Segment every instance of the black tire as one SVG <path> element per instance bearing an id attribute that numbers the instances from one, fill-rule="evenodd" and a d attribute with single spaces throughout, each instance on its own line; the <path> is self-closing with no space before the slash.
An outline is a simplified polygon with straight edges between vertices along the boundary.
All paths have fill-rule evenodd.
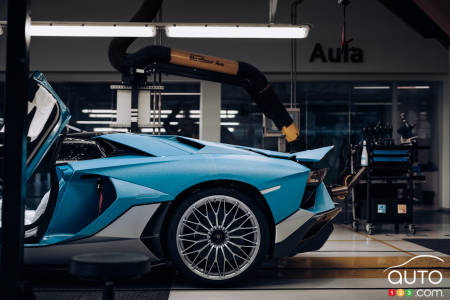
<path id="1" fill-rule="evenodd" d="M 360 231 L 359 230 L 359 223 L 357 221 L 353 221 L 352 226 L 353 230 L 356 232 Z"/>
<path id="2" fill-rule="evenodd" d="M 366 231 L 368 235 L 373 235 L 375 228 L 376 227 L 372 224 L 368 224 L 370 223 L 366 224 Z"/>
<path id="3" fill-rule="evenodd" d="M 182 275 L 199 283 L 219 286 L 227 285 L 244 277 L 255 268 L 268 253 L 270 242 L 270 232 L 267 218 L 263 210 L 262 205 L 258 204 L 259 199 L 253 199 L 243 192 L 229 188 L 208 188 L 206 189 L 197 191 L 190 195 L 179 203 L 175 209 L 168 223 L 167 237 L 166 238 L 168 255 L 173 264 Z M 253 260 L 244 267 L 237 270 L 243 270 L 234 276 L 226 275 L 229 277 L 221 279 L 219 278 L 213 279 L 203 277 L 207 275 L 201 272 L 206 271 L 208 266 L 209 252 L 205 257 L 207 258 L 204 270 L 195 269 L 194 266 L 181 257 L 180 250 L 180 239 L 177 240 L 177 233 L 180 227 L 185 226 L 180 224 L 181 218 L 193 210 L 192 206 L 212 196 L 221 196 L 230 197 L 236 199 L 245 205 L 253 214 L 256 219 L 259 226 L 259 246 L 257 250 L 253 250 L 252 254 Z M 208 236 L 208 242 L 202 242 L 212 244 L 213 238 Z M 198 241 L 202 238 L 194 236 Z M 224 253 L 222 261 L 226 258 Z M 220 275 L 219 264 L 217 266 Z M 227 254 L 233 255 L 231 251 Z M 191 233 L 190 239 L 193 238 Z M 223 219 L 227 220 L 227 216 Z M 216 253 L 216 261 L 217 259 L 217 251 Z"/>
<path id="4" fill-rule="evenodd" d="M 416 226 L 413 224 L 409 224 L 408 226 L 408 230 L 409 234 L 414 235 L 416 234 Z"/>

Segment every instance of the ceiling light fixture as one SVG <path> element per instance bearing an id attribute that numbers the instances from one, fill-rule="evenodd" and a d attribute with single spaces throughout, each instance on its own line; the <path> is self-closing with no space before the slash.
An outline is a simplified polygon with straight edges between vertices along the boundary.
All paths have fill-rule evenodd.
<path id="1" fill-rule="evenodd" d="M 290 25 L 272 24 L 268 25 L 264 24 L 174 24 L 172 25 L 165 25 L 165 31 L 167 36 L 173 38 L 258 38 L 281 39 L 302 39 L 307 37 L 310 29 L 310 25 Z"/>
<path id="2" fill-rule="evenodd" d="M 222 122 L 219 124 L 226 126 L 238 126 L 241 124 L 238 122 Z"/>
<path id="3" fill-rule="evenodd" d="M 100 121 L 94 120 L 79 120 L 75 122 L 78 124 L 95 124 L 110 125 L 115 123 L 116 122 L 110 121 L 104 121 L 98 120 Z"/>
<path id="4" fill-rule="evenodd" d="M 130 131 L 126 128 L 118 128 L 102 127 L 97 127 L 92 130 L 95 132 L 127 132 Z"/>
<path id="5" fill-rule="evenodd" d="M 430 89 L 430 86 L 398 86 L 397 89 Z"/>
<path id="6" fill-rule="evenodd" d="M 362 90 L 368 90 L 375 89 L 382 90 L 386 90 L 392 88 L 389 86 L 354 86 L 353 89 Z"/>
<path id="7" fill-rule="evenodd" d="M 302 39 L 307 37 L 310 29 L 310 25 L 270 24 L 227 24 L 211 23 L 207 24 L 191 23 L 174 24 L 164 23 L 114 22 L 67 22 L 33 21 L 30 26 L 29 30 L 30 36 L 65 37 L 152 37 L 156 36 L 157 30 L 165 30 L 167 36 L 175 38 L 258 38 L 281 39 Z M 7 21 L 0 21 L 0 25 L 3 27 L 7 26 Z"/>
<path id="8" fill-rule="evenodd" d="M 111 109 L 82 109 L 81 112 L 84 113 L 115 113 L 118 111 Z"/>
<path id="9" fill-rule="evenodd" d="M 70 22 L 32 22 L 30 28 L 30 35 L 33 36 L 64 37 L 154 37 L 156 34 L 156 26 L 148 23 L 116 23 L 94 22 L 90 23 Z"/>
<path id="10" fill-rule="evenodd" d="M 164 133 L 167 131 L 163 128 L 158 128 L 160 129 L 152 128 L 142 128 L 139 130 L 143 133 L 148 133 L 159 132 Z"/>

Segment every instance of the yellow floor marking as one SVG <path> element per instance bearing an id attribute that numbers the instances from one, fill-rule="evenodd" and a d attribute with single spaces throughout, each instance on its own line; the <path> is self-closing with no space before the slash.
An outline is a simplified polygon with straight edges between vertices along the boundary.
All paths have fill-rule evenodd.
<path id="1" fill-rule="evenodd" d="M 367 239 L 363 240 L 327 240 L 327 242 L 367 242 Z M 386 241 L 390 241 L 394 242 L 399 241 L 403 241 L 400 239 L 396 240 L 383 240 Z"/>
<path id="2" fill-rule="evenodd" d="M 328 257 L 312 256 L 314 257 L 299 256 L 288 258 L 284 260 L 284 266 L 279 270 L 277 270 L 277 275 L 284 278 L 380 278 L 386 278 L 386 274 L 385 269 L 397 265 L 404 263 L 412 256 L 416 255 L 391 244 L 386 241 L 375 238 L 366 234 L 358 232 L 361 235 L 373 241 L 378 242 L 407 255 L 405 256 L 368 256 L 346 257 Z M 440 257 L 445 260 L 442 262 L 432 258 L 423 258 L 410 262 L 407 267 L 410 268 L 433 269 L 438 267 L 444 278 L 450 278 L 450 259 L 447 257 Z M 330 240 L 327 242 L 345 242 L 366 241 L 368 240 Z"/>
<path id="3" fill-rule="evenodd" d="M 276 277 L 286 279 L 296 279 L 319 278 L 338 278 L 342 279 L 351 278 L 387 278 L 387 273 L 382 269 L 350 269 L 328 270 L 320 270 L 316 269 L 306 270 L 298 270 L 282 269 L 274 272 L 272 270 L 270 273 L 271 278 L 275 275 Z M 443 278 L 450 278 L 450 269 L 440 269 Z M 407 278 L 413 278 L 413 272 L 407 272 Z M 432 274 L 432 278 L 437 278 L 439 275 L 436 273 Z"/>
<path id="4" fill-rule="evenodd" d="M 300 256 L 291 257 L 284 260 L 285 265 L 282 267 L 290 269 L 368 269 L 378 268 L 383 270 L 392 266 L 399 265 L 407 261 L 411 257 L 407 256 L 373 256 L 369 257 L 365 256 L 353 257 L 322 257 L 314 256 L 310 257 Z M 431 258 L 423 258 L 413 261 L 408 264 L 408 267 L 415 268 L 446 268 L 450 269 L 450 261 L 449 257 L 441 257 L 445 262 L 436 261 L 438 260 Z"/>
<path id="5" fill-rule="evenodd" d="M 385 269 L 405 262 L 411 257 L 407 256 L 391 256 L 369 257 L 308 257 L 299 256 L 286 259 L 285 264 L 282 268 L 275 271 L 278 277 L 295 279 L 293 278 L 386 278 L 386 274 Z M 444 278 L 450 278 L 450 260 L 446 257 L 440 257 L 446 261 L 442 262 L 432 258 L 423 258 L 413 261 L 408 264 L 407 268 L 424 269 L 429 270 L 438 268 Z M 413 276 L 413 272 L 407 272 L 408 276 Z"/>

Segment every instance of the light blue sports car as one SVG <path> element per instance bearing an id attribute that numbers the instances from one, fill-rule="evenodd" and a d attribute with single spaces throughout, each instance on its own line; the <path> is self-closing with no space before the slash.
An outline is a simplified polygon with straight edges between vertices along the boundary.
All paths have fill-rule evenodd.
<path id="1" fill-rule="evenodd" d="M 274 259 L 320 249 L 334 229 L 330 221 L 339 213 L 322 181 L 326 174 L 326 169 L 313 170 L 307 167 L 321 160 L 331 147 L 289 154 L 253 148 L 215 143 L 177 136 L 158 136 L 120 133 L 110 134 L 89 133 L 63 134 L 70 117 L 68 110 L 41 73 L 33 73 L 34 95 L 29 103 L 30 123 L 28 140 L 27 179 L 32 175 L 44 156 L 52 157 L 51 189 L 44 197 L 35 211 L 27 211 L 26 229 L 25 262 L 29 264 L 67 264 L 72 256 L 85 252 L 130 251 L 143 253 L 151 257 L 153 261 L 170 261 L 185 276 L 208 283 L 227 283 L 241 278 L 264 260 Z"/>

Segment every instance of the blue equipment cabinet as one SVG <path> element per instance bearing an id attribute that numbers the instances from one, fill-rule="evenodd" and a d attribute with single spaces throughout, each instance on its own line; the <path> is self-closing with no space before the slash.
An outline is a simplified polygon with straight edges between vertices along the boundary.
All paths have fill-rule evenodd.
<path id="1" fill-rule="evenodd" d="M 355 189 L 353 205 L 353 229 L 357 231 L 361 223 L 365 223 L 365 229 L 368 234 L 373 234 L 377 224 L 394 224 L 396 233 L 399 231 L 399 225 L 404 224 L 408 229 L 409 233 L 415 234 L 416 229 L 413 223 L 413 212 L 414 178 L 413 165 L 416 155 L 416 150 L 415 145 L 368 145 L 367 148 L 369 160 L 369 166 L 364 179 L 360 181 L 358 185 Z M 360 163 L 361 146 L 356 146 L 354 153 L 356 165 Z"/>

